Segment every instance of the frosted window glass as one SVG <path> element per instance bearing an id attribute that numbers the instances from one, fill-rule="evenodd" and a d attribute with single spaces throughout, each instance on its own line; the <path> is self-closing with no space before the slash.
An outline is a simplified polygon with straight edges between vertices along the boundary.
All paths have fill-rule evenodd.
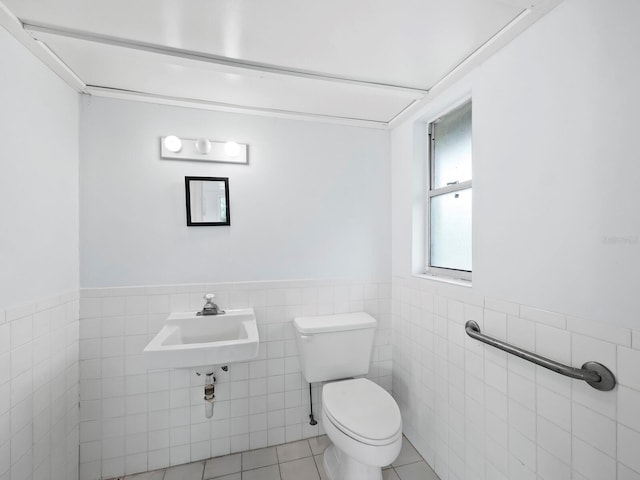
<path id="1" fill-rule="evenodd" d="M 448 184 L 459 183 L 472 179 L 472 110 L 471 103 L 468 103 L 449 113 L 433 124 L 433 130 L 432 134 L 434 167 L 432 189 L 443 187 Z"/>
<path id="2" fill-rule="evenodd" d="M 431 266 L 436 267 L 467 271 L 472 271 L 472 189 L 463 190 L 435 196 L 431 198 L 430 224 Z"/>

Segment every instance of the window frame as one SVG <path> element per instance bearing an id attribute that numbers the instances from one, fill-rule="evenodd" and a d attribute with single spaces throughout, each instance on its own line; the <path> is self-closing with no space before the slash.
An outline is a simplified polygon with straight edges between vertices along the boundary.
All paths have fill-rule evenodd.
<path id="1" fill-rule="evenodd" d="M 431 265 L 431 199 L 437 196 L 469 189 L 472 190 L 473 172 L 472 179 L 453 184 L 449 184 L 438 188 L 433 188 L 435 176 L 435 167 L 434 154 L 435 148 L 434 127 L 442 117 L 462 107 L 468 103 L 472 105 L 472 123 L 471 127 L 472 153 L 472 173 L 473 171 L 473 107 L 472 98 L 469 96 L 444 110 L 432 120 L 428 122 L 427 128 L 428 138 L 427 160 L 428 164 L 428 172 L 426 203 L 426 216 L 425 235 L 426 243 L 425 248 L 426 260 L 425 264 L 426 274 L 443 277 L 468 281 L 472 281 L 473 265 L 471 271 L 462 270 L 450 268 L 437 267 Z M 472 238 L 472 250 L 473 248 L 473 236 Z"/>

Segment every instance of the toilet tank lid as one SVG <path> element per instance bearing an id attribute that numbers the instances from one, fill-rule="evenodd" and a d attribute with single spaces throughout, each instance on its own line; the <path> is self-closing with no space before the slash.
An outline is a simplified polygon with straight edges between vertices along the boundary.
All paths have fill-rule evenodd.
<path id="1" fill-rule="evenodd" d="M 294 326 L 299 333 L 304 334 L 311 334 L 329 332 L 375 328 L 377 323 L 372 316 L 365 312 L 357 312 L 353 313 L 349 313 L 329 315 L 298 317 L 294 318 Z"/>

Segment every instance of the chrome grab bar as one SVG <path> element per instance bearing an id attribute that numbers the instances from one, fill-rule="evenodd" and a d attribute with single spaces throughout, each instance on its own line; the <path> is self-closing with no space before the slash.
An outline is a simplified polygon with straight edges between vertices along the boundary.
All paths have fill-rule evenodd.
<path id="1" fill-rule="evenodd" d="M 591 361 L 583 364 L 581 369 L 565 365 L 532 352 L 527 351 L 481 333 L 479 325 L 474 320 L 468 320 L 465 325 L 465 331 L 471 337 L 484 343 L 548 369 L 565 376 L 576 379 L 583 380 L 596 389 L 603 391 L 608 391 L 613 389 L 617 383 L 614 375 L 610 370 L 600 363 Z"/>

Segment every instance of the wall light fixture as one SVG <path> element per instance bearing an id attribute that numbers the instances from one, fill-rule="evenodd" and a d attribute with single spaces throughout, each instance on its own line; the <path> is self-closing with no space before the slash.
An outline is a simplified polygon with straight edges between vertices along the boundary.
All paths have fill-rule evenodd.
<path id="1" fill-rule="evenodd" d="M 211 142 L 208 139 L 204 138 L 198 138 L 195 143 L 197 151 L 202 154 L 205 155 L 211 152 L 212 146 Z"/>
<path id="2" fill-rule="evenodd" d="M 178 137 L 173 135 L 169 135 L 163 139 L 163 146 L 169 151 L 173 153 L 179 152 L 182 148 L 182 141 Z"/>
<path id="3" fill-rule="evenodd" d="M 173 135 L 161 137 L 161 149 L 160 156 L 164 159 L 175 159 L 231 163 L 248 164 L 248 145 L 239 143 L 233 141 L 223 142 L 215 141 L 204 138 L 191 139 L 178 137 Z"/>
<path id="4" fill-rule="evenodd" d="M 228 156 L 233 157 L 237 157 L 240 152 L 240 147 L 238 143 L 231 141 L 225 143 L 225 152 Z"/>

